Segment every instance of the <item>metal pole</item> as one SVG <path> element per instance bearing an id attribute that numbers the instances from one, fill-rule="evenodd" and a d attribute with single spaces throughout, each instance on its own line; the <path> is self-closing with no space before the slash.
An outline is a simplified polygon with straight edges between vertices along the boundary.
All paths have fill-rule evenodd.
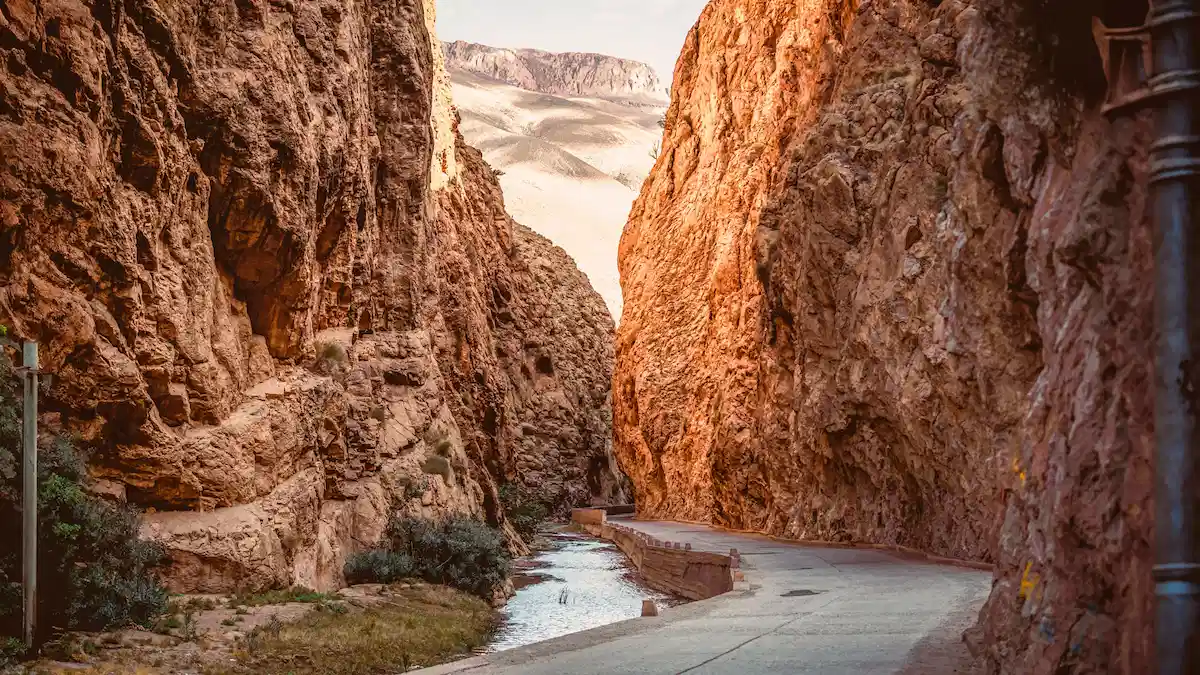
<path id="1" fill-rule="evenodd" d="M 37 565 L 38 473 L 37 440 L 38 347 L 36 342 L 24 342 L 23 347 L 23 380 L 24 386 L 23 435 L 23 554 L 24 638 L 27 647 L 34 647 L 36 620 Z"/>
<path id="2" fill-rule="evenodd" d="M 1156 640 L 1160 675 L 1200 675 L 1200 645 L 1195 634 L 1200 613 L 1200 559 L 1197 505 L 1200 488 L 1196 471 L 1200 450 L 1200 428 L 1197 424 L 1200 402 L 1200 365 L 1196 348 L 1200 343 L 1200 195 L 1200 60 L 1196 50 L 1200 43 L 1200 31 L 1195 0 L 1159 0 L 1153 3 L 1148 22 L 1154 66 L 1148 87 L 1157 101 L 1155 141 L 1151 149 L 1151 185 L 1156 243 L 1156 384 L 1155 417 L 1157 490 L 1156 495 L 1156 564 L 1153 571 L 1157 597 Z"/>

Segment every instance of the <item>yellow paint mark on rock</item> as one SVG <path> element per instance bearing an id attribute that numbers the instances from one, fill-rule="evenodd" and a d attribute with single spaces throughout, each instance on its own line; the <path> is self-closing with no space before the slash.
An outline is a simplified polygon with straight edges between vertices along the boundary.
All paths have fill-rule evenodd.
<path id="1" fill-rule="evenodd" d="M 1027 480 L 1027 475 L 1025 471 L 1021 466 L 1019 458 L 1014 456 L 1012 462 L 1012 469 L 1019 479 L 1022 487 L 1024 487 Z"/>
<path id="2" fill-rule="evenodd" d="M 1022 578 L 1018 595 L 1019 598 L 1024 599 L 1030 597 L 1037 586 L 1039 581 L 1039 576 L 1035 573 L 1031 574 L 1032 566 L 1032 562 L 1027 562 Z"/>

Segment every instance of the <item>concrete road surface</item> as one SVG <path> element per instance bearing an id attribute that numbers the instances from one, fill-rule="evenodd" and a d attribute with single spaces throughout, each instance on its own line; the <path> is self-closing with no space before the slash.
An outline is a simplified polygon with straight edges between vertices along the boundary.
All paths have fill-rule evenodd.
<path id="1" fill-rule="evenodd" d="M 665 540 L 691 542 L 695 549 L 722 552 L 738 548 L 748 582 L 723 596 L 662 611 L 660 617 L 635 619 L 503 652 L 418 671 L 427 675 L 462 673 L 469 675 L 747 675 L 772 674 L 869 675 L 932 675 L 965 673 L 967 657 L 959 636 L 970 626 L 989 590 L 991 573 L 912 560 L 878 550 L 825 548 L 784 543 L 762 537 L 721 532 L 705 527 L 672 523 L 622 520 L 627 524 Z"/>

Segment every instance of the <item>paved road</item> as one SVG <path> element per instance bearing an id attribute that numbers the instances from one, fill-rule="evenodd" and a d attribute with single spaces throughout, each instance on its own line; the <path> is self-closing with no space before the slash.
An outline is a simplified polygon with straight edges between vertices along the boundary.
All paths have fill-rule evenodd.
<path id="1" fill-rule="evenodd" d="M 660 617 L 635 619 L 517 649 L 418 672 L 476 675 L 720 675 L 797 674 L 846 675 L 906 674 L 935 675 L 960 672 L 965 654 L 958 636 L 971 622 L 990 589 L 990 573 L 917 561 L 874 550 L 824 548 L 783 543 L 762 537 L 719 532 L 705 527 L 661 522 L 625 521 L 629 525 L 667 540 L 691 542 L 696 549 L 724 552 L 736 547 L 741 553 L 748 584 L 717 598 L 665 610 Z"/>

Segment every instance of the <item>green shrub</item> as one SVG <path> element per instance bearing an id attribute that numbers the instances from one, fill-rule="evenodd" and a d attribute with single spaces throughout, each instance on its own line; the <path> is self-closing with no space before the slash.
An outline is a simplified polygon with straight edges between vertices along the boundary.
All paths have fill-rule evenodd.
<path id="1" fill-rule="evenodd" d="M 345 565 L 344 574 L 348 584 L 375 583 L 390 584 L 413 575 L 414 567 L 412 559 L 408 555 L 383 549 L 374 549 L 353 555 Z"/>
<path id="2" fill-rule="evenodd" d="M 168 611 L 174 612 L 187 611 L 209 611 L 217 608 L 219 604 L 216 600 L 210 597 L 193 597 L 183 601 L 172 601 L 169 605 Z"/>
<path id="3" fill-rule="evenodd" d="M 507 580 L 511 565 L 511 560 L 499 531 L 479 521 L 464 517 L 456 517 L 442 522 L 412 518 L 394 519 L 389 524 L 387 535 L 388 549 L 405 554 L 412 560 L 413 575 L 432 583 L 446 584 L 467 592 L 486 598 Z"/>
<path id="4" fill-rule="evenodd" d="M 517 532 L 524 538 L 529 538 L 536 534 L 549 515 L 550 509 L 543 501 L 522 485 L 510 483 L 501 486 L 499 490 L 499 498 L 507 519 Z"/>
<path id="5" fill-rule="evenodd" d="M 429 488 L 429 480 L 423 476 L 419 479 L 407 478 L 404 483 L 404 497 L 407 499 L 413 499 L 422 497 Z"/>
<path id="6" fill-rule="evenodd" d="M 39 592 L 39 643 L 50 638 L 54 630 L 102 630 L 131 624 L 148 625 L 166 609 L 166 593 L 153 571 L 166 557 L 160 545 L 140 539 L 140 515 L 128 508 L 117 506 L 87 492 L 86 458 L 61 436 L 39 447 L 39 526 L 38 530 Z M 17 388 L 7 357 L 0 356 L 0 574 L 0 636 L 20 636 L 22 611 L 20 552 L 22 548 L 20 406 Z"/>
<path id="7" fill-rule="evenodd" d="M 226 603 L 229 608 L 248 607 L 293 603 L 320 604 L 335 601 L 340 597 L 335 593 L 322 593 L 303 586 L 294 586 L 286 589 L 278 589 L 257 593 L 238 593 L 229 598 Z"/>
<path id="8" fill-rule="evenodd" d="M 326 375 L 332 375 L 345 368 L 349 361 L 349 354 L 344 346 L 335 342 L 319 342 L 315 344 L 316 357 L 314 369 L 318 373 Z"/>
<path id="9" fill-rule="evenodd" d="M 338 343 L 332 342 L 324 342 L 316 344 L 316 349 L 319 360 L 340 363 L 348 361 L 348 353 L 344 346 Z"/>
<path id="10" fill-rule="evenodd" d="M 423 434 L 423 439 L 426 445 L 432 449 L 436 455 L 443 457 L 448 457 L 452 454 L 453 446 L 449 436 L 446 431 L 440 428 L 432 427 Z"/>
<path id="11" fill-rule="evenodd" d="M 19 661 L 23 657 L 26 650 L 23 641 L 14 637 L 0 637 L 0 668 Z"/>
<path id="12" fill-rule="evenodd" d="M 439 455 L 434 455 L 426 458 L 421 466 L 423 472 L 432 475 L 441 475 L 447 484 L 452 483 L 453 474 L 452 463 L 446 458 Z"/>

